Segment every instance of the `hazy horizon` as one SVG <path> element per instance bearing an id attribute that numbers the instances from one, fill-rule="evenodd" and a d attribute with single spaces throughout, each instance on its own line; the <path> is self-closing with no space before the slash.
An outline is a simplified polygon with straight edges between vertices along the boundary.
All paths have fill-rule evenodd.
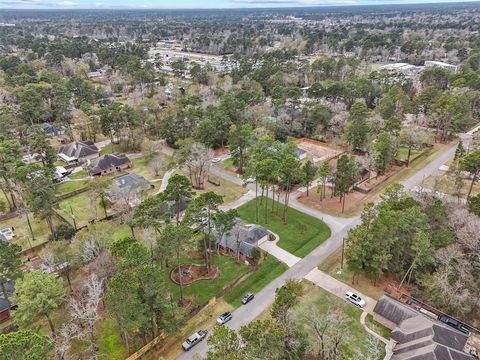
<path id="1" fill-rule="evenodd" d="M 468 0 L 460 1 L 442 0 L 438 1 L 430 0 L 346 0 L 178 0 L 174 6 L 171 1 L 162 0 L 158 1 L 152 0 L 135 1 L 129 0 L 103 0 L 99 1 L 83 0 L 61 0 L 57 1 L 47 0 L 0 0 L 0 9 L 21 10 L 71 9 L 82 9 L 86 10 L 101 9 L 121 10 L 122 9 L 156 9 L 163 10 L 194 9 L 245 9 L 292 8 L 315 7 L 337 7 L 387 5 L 453 4 L 476 3 L 480 2 L 477 0 Z"/>

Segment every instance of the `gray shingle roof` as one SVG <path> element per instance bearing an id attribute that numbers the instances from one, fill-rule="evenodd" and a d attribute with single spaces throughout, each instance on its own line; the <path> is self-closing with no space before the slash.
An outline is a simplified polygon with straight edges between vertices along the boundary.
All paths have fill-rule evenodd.
<path id="1" fill-rule="evenodd" d="M 86 167 L 91 174 L 98 174 L 104 172 L 102 171 L 107 171 L 112 168 L 119 167 L 130 163 L 129 158 L 124 154 L 108 154 L 95 159 L 91 160 L 90 164 Z"/>
<path id="2" fill-rule="evenodd" d="M 5 283 L 5 287 L 7 292 L 9 294 L 9 298 L 11 302 L 11 297 L 15 291 L 13 281 L 10 280 Z M 0 291 L 0 312 L 7 310 L 9 307 L 9 306 L 4 296 L 2 291 Z"/>
<path id="3" fill-rule="evenodd" d="M 78 159 L 95 154 L 99 153 L 99 150 L 95 144 L 91 141 L 74 141 L 74 142 L 67 144 L 63 146 L 59 149 L 59 153 L 65 154 L 69 157 L 74 157 Z"/>
<path id="4" fill-rule="evenodd" d="M 239 221 L 229 233 L 224 235 L 217 243 L 223 247 L 231 250 L 235 252 L 237 251 L 237 245 L 238 247 L 237 238 L 240 243 L 240 247 L 239 250 L 243 255 L 250 256 L 252 251 L 257 245 L 258 241 L 260 240 L 269 234 L 268 230 L 258 225 L 246 225 Z"/>
<path id="5" fill-rule="evenodd" d="M 404 320 L 418 315 L 418 313 L 412 309 L 407 306 L 402 304 L 395 300 L 389 297 L 383 296 L 377 303 L 373 311 L 378 314 L 392 322 L 398 325 Z"/>
<path id="6" fill-rule="evenodd" d="M 378 302 L 374 309 L 375 313 L 383 317 L 396 324 L 398 326 L 391 332 L 391 338 L 397 342 L 393 350 L 392 360 L 463 360 L 470 359 L 469 355 L 463 352 L 468 336 L 438 321 L 429 318 L 404 304 L 384 295 Z"/>

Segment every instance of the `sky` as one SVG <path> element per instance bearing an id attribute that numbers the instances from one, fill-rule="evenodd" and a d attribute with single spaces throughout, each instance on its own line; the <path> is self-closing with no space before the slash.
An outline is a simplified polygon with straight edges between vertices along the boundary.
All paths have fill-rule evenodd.
<path id="1" fill-rule="evenodd" d="M 0 0 L 0 8 L 19 9 L 92 9 L 96 8 L 113 9 L 180 9 L 213 8 L 263 8 L 286 7 L 325 6 L 373 5 L 374 4 L 404 4 L 427 3 L 440 3 L 457 2 L 454 0 L 348 0 L 178 0 L 174 1 L 170 0 Z M 464 0 L 460 2 L 467 2 Z"/>

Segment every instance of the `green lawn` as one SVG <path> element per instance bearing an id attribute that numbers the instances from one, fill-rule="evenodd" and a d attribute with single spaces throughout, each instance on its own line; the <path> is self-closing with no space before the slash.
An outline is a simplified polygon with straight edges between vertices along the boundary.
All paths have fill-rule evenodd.
<path id="1" fill-rule="evenodd" d="M 100 205 L 99 207 L 98 200 L 94 202 L 96 203 L 94 207 L 91 200 L 89 197 L 90 192 L 87 191 L 64 200 L 59 203 L 59 207 L 58 212 L 73 225 L 72 210 L 75 217 L 77 228 L 88 224 L 88 221 L 95 218 L 96 216 L 101 220 L 104 216 L 104 212 Z"/>
<path id="2" fill-rule="evenodd" d="M 83 170 L 76 172 L 68 176 L 71 179 L 80 179 L 88 177 L 88 174 Z"/>
<path id="3" fill-rule="evenodd" d="M 107 318 L 100 320 L 98 324 L 97 324 L 98 342 L 99 349 L 98 358 L 102 359 L 102 358 L 114 360 L 121 360 L 125 359 L 127 355 L 125 347 L 124 342 L 120 334 L 121 331 L 118 327 L 117 323 L 111 318 L 107 317 Z"/>
<path id="4" fill-rule="evenodd" d="M 406 161 L 408 156 L 408 148 L 404 147 L 400 147 L 398 150 L 397 160 L 398 159 L 404 161 Z M 420 153 L 420 151 L 418 150 L 412 149 L 411 152 L 410 156 L 410 160 Z"/>
<path id="5" fill-rule="evenodd" d="M 293 309 L 292 313 L 295 320 L 304 327 L 308 334 L 310 344 L 312 345 L 314 351 L 316 351 L 318 346 L 314 332 L 310 325 L 313 311 L 316 311 L 319 315 L 331 313 L 337 311 L 346 316 L 348 322 L 346 338 L 340 345 L 347 359 L 359 359 L 363 358 L 362 354 L 366 354 L 367 350 L 366 346 L 368 334 L 360 323 L 360 318 L 362 310 L 333 295 L 319 287 L 304 281 L 305 289 L 305 293 L 301 299 L 299 304 Z M 378 347 L 383 350 L 384 344 L 378 341 Z M 384 351 L 382 351 L 382 355 L 378 360 L 383 359 Z"/>
<path id="6" fill-rule="evenodd" d="M 287 270 L 287 266 L 272 256 L 268 256 L 265 260 L 261 262 L 256 271 L 255 271 L 231 290 L 224 296 L 224 300 L 233 306 L 236 307 L 241 305 L 241 300 L 244 295 L 249 292 L 256 294 L 266 286 L 270 282 Z"/>
<path id="7" fill-rule="evenodd" d="M 391 331 L 383 325 L 374 320 L 373 316 L 369 313 L 366 317 L 365 322 L 368 327 L 369 328 L 381 336 L 388 340 L 390 337 Z"/>
<path id="8" fill-rule="evenodd" d="M 207 303 L 211 298 L 215 296 L 228 284 L 232 282 L 241 276 L 249 270 L 249 266 L 242 263 L 238 265 L 233 257 L 219 256 L 214 256 L 214 265 L 220 267 L 220 276 L 213 280 L 200 280 L 184 287 L 184 295 L 187 297 L 194 297 L 196 303 L 201 305 Z M 170 279 L 170 273 L 172 268 L 164 269 L 165 279 L 174 298 L 179 298 L 180 294 L 179 286 L 174 283 Z M 194 260 L 184 256 L 181 263 L 203 263 L 203 260 Z"/>
<path id="9" fill-rule="evenodd" d="M 223 197 L 224 204 L 227 204 L 236 200 L 248 192 L 248 189 L 244 187 L 214 175 L 208 174 L 209 178 L 214 181 L 220 183 L 220 186 L 216 186 L 210 183 L 206 179 L 204 185 L 204 189 L 194 189 L 195 194 L 201 194 L 207 192 L 214 192 L 219 195 Z M 179 174 L 188 177 L 188 173 L 186 169 L 181 169 L 183 170 L 178 171 Z"/>
<path id="10" fill-rule="evenodd" d="M 14 229 L 15 236 L 12 242 L 21 246 L 23 250 L 27 250 L 31 247 L 35 247 L 48 241 L 48 236 L 51 235 L 45 220 L 36 219 L 30 212 L 29 216 L 35 238 L 33 241 L 26 218 L 18 216 L 8 220 L 2 221 L 0 224 L 0 228 L 9 227 L 13 227 Z M 54 220 L 54 224 L 58 225 L 59 221 L 55 216 Z"/>
<path id="11" fill-rule="evenodd" d="M 132 168 L 127 171 L 129 172 L 133 172 L 145 178 L 150 181 L 157 181 L 161 180 L 164 174 L 168 164 L 168 159 L 164 156 L 160 156 L 163 161 L 163 168 L 159 171 L 159 175 L 157 177 L 152 169 L 150 164 L 152 159 L 148 157 L 144 156 L 144 157 L 137 158 L 132 160 Z"/>
<path id="12" fill-rule="evenodd" d="M 289 207 L 288 212 L 288 225 L 283 225 L 281 216 L 282 206 L 280 206 L 279 215 L 275 216 L 271 215 L 271 198 L 268 201 L 268 224 L 264 223 L 263 208 L 259 208 L 259 223 L 278 235 L 280 238 L 278 246 L 291 253 L 300 257 L 304 257 L 330 237 L 331 232 L 328 226 L 322 221 Z M 249 223 L 256 223 L 255 214 L 255 200 L 253 200 L 237 209 L 240 217 L 245 221 Z"/>
<path id="13" fill-rule="evenodd" d="M 55 186 L 56 191 L 55 189 L 57 195 L 61 195 L 69 193 L 86 187 L 90 184 L 88 180 L 86 181 L 65 181 Z"/>

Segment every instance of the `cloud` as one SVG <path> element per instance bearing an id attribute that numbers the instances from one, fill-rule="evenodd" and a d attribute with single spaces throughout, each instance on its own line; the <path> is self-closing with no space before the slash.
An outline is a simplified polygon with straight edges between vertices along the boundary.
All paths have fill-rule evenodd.
<path id="1" fill-rule="evenodd" d="M 79 4 L 73 1 L 60 1 L 62 2 L 58 2 L 57 5 L 61 7 L 75 7 L 79 5 Z"/>

